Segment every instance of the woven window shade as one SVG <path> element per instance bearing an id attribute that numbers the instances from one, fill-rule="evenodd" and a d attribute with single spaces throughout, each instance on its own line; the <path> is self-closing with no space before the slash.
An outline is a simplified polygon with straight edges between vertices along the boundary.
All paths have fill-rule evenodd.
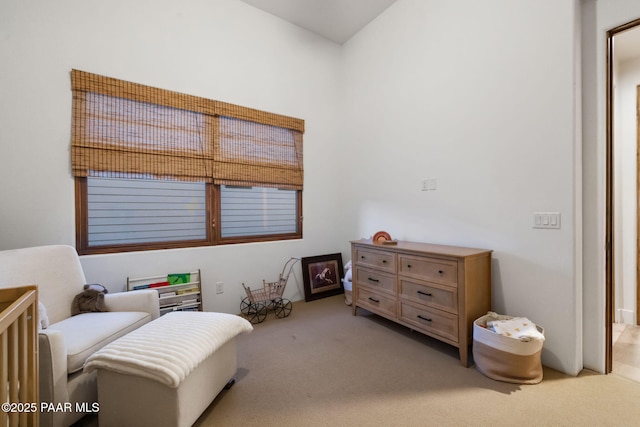
<path id="1" fill-rule="evenodd" d="M 95 172 L 108 172 L 117 177 L 129 174 L 148 174 L 161 177 L 173 177 L 184 180 L 202 180 L 221 184 L 256 185 L 295 189 L 302 189 L 303 178 L 302 159 L 302 134 L 305 128 L 303 120 L 120 80 L 72 69 L 73 113 L 72 142 L 72 167 L 74 176 L 88 176 Z"/>
<path id="2" fill-rule="evenodd" d="M 171 177 L 184 180 L 212 181 L 213 118 L 191 107 L 198 103 L 199 99 L 189 100 L 188 96 L 74 70 L 72 74 L 73 106 L 72 150 L 72 168 L 75 176 L 88 176 L 95 172 L 110 172 L 111 176 L 126 176 L 130 174 L 148 174 L 158 177 Z"/>
<path id="3" fill-rule="evenodd" d="M 216 115 L 264 124 L 294 130 L 304 134 L 304 120 L 276 114 L 222 102 L 216 101 L 214 106 L 214 110 Z"/>
<path id="4" fill-rule="evenodd" d="M 219 117 L 218 134 L 215 139 L 214 148 L 214 180 L 215 184 L 274 187 L 289 189 L 302 190 L 303 183 L 302 134 L 296 130 L 227 117 Z"/>

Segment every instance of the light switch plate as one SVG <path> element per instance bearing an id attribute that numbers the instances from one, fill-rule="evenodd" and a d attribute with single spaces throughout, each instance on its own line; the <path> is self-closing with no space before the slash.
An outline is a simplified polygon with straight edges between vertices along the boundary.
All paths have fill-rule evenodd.
<path id="1" fill-rule="evenodd" d="M 558 212 L 534 212 L 533 217 L 533 228 L 548 229 L 561 229 L 561 214 Z"/>
<path id="2" fill-rule="evenodd" d="M 435 191 L 437 188 L 437 179 L 435 178 L 431 178 L 427 179 L 423 179 L 421 182 L 421 191 Z"/>

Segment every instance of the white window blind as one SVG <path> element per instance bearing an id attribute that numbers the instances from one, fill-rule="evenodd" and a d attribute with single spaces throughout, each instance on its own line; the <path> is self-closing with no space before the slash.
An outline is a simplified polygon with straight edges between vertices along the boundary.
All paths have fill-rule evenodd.
<path id="1" fill-rule="evenodd" d="M 221 231 L 222 237 L 234 237 L 284 234 L 296 232 L 298 215 L 297 210 L 297 199 L 295 190 L 285 190 L 267 187 L 238 187 L 222 185 L 221 190 Z"/>
<path id="2" fill-rule="evenodd" d="M 88 242 L 90 246 L 101 246 L 105 245 L 202 240 L 206 239 L 206 185 L 202 182 L 150 179 L 133 179 L 91 177 L 87 179 L 88 207 Z"/>

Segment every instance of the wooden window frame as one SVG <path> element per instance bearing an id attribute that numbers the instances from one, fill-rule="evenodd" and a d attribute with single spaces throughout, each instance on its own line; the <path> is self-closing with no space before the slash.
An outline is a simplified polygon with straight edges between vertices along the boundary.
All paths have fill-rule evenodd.
<path id="1" fill-rule="evenodd" d="M 302 239 L 302 195 L 303 187 L 302 146 L 304 120 L 222 102 L 151 87 L 72 69 L 71 76 L 74 105 L 71 152 L 72 166 L 75 182 L 76 246 L 81 255 L 181 248 L 229 244 Z M 176 178 L 206 182 L 206 239 L 89 246 L 88 176 L 92 176 L 92 170 L 100 172 L 151 174 L 157 176 L 172 176 L 176 172 Z M 214 144 L 197 155 L 206 167 L 193 171 L 190 165 L 181 165 L 173 169 L 170 149 L 159 169 L 142 170 L 132 169 L 119 163 L 115 170 L 103 163 L 90 160 L 97 140 L 84 141 L 89 137 L 83 127 L 85 111 L 82 102 L 87 102 L 90 93 L 183 110 L 203 114 L 214 134 L 206 134 L 205 142 Z M 220 185 L 228 184 L 260 187 L 278 187 L 296 191 L 296 232 L 290 233 L 221 238 L 221 218 Z M 265 134 L 252 134 L 259 146 L 269 143 L 268 127 L 282 128 L 290 131 L 289 150 L 294 150 L 291 158 L 268 156 L 263 159 L 243 158 L 244 149 L 234 152 L 236 145 L 232 143 L 230 152 L 221 148 L 219 122 L 223 117 L 261 125 Z M 130 163 L 130 152 L 144 157 L 150 151 L 131 146 L 122 150 L 124 162 Z M 247 143 L 240 134 L 238 144 Z M 233 139 L 234 135 L 225 133 L 225 137 Z"/>
<path id="2" fill-rule="evenodd" d="M 76 248 L 80 255 L 101 254 L 170 249 L 209 246 L 250 243 L 302 239 L 302 190 L 296 190 L 296 208 L 298 216 L 296 232 L 290 233 L 221 238 L 221 223 L 216 219 L 221 217 L 220 186 L 209 183 L 206 184 L 207 212 L 206 224 L 209 224 L 206 231 L 207 238 L 203 240 L 189 240 L 169 242 L 154 242 L 139 244 L 127 244 L 88 246 L 88 220 L 87 177 L 75 177 Z"/>
<path id="3" fill-rule="evenodd" d="M 228 237 L 224 238 L 220 237 L 216 237 L 214 244 L 218 245 L 247 243 L 260 242 L 276 241 L 298 239 L 302 239 L 302 218 L 302 190 L 296 190 L 296 201 L 297 205 L 296 212 L 298 216 L 297 221 L 296 233 L 275 234 L 235 237 Z M 215 205 L 215 218 L 221 218 L 220 187 L 218 184 L 213 186 Z M 221 225 L 220 221 L 215 221 L 213 226 L 216 236 L 221 236 Z"/>

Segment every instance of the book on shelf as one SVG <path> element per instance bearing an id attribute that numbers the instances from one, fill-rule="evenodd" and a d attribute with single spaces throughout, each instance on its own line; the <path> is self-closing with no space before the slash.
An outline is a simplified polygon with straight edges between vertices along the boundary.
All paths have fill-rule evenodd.
<path id="1" fill-rule="evenodd" d="M 163 282 L 158 282 L 149 284 L 149 287 L 152 288 L 157 288 L 162 287 L 169 286 L 170 283 L 167 281 L 161 281 Z"/>
<path id="2" fill-rule="evenodd" d="M 171 308 L 176 307 L 180 304 L 177 303 L 171 303 L 167 304 L 163 304 L 158 307 L 162 310 Z"/>
<path id="3" fill-rule="evenodd" d="M 177 292 L 178 295 L 182 295 L 183 294 L 199 292 L 198 288 L 196 287 L 191 287 L 189 288 L 179 289 Z"/>
<path id="4" fill-rule="evenodd" d="M 173 291 L 169 291 L 167 292 L 163 292 L 159 294 L 159 297 L 162 298 L 168 298 L 173 297 L 179 295 L 175 292 Z"/>
<path id="5" fill-rule="evenodd" d="M 190 280 L 191 274 L 189 273 L 175 273 L 173 274 L 168 274 L 167 276 L 167 280 L 171 286 L 172 285 L 187 284 L 192 280 Z"/>

